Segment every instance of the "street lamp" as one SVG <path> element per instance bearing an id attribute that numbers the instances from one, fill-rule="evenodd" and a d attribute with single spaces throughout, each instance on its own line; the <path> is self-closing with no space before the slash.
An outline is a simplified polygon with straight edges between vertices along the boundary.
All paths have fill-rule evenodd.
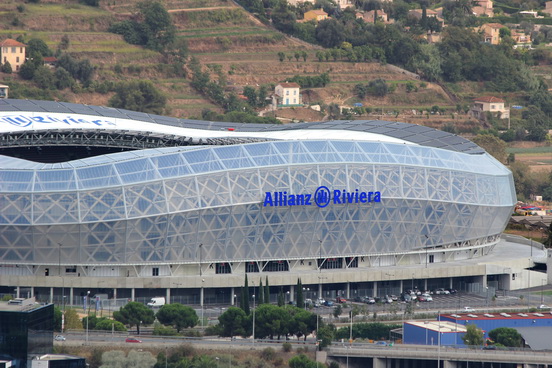
<path id="1" fill-rule="evenodd" d="M 203 327 L 204 319 L 204 305 L 203 301 L 204 297 L 204 289 L 203 285 L 205 281 L 203 278 L 201 281 L 200 303 L 201 305 L 201 327 Z"/>
<path id="2" fill-rule="evenodd" d="M 90 310 L 89 303 L 90 291 L 87 291 L 87 297 L 86 301 L 87 305 L 87 313 L 86 330 L 86 345 L 88 345 L 89 338 L 88 334 L 89 330 L 89 319 L 90 315 L 89 310 Z"/>
<path id="3" fill-rule="evenodd" d="M 252 295 L 253 301 L 253 323 L 252 343 L 254 346 L 255 342 L 255 294 Z"/>

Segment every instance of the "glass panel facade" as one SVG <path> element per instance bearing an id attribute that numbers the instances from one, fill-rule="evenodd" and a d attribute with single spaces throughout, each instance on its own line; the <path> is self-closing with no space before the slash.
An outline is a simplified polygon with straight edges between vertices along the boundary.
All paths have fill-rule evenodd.
<path id="1" fill-rule="evenodd" d="M 516 200 L 511 173 L 487 154 L 473 155 L 428 147 L 380 142 L 330 141 L 297 141 L 253 143 L 237 146 L 212 146 L 180 151 L 147 150 L 137 154 L 117 154 L 101 159 L 79 160 L 79 168 L 47 171 L 42 164 L 23 174 L 21 170 L 4 170 L 0 175 L 0 258 L 7 261 L 58 263 L 58 253 L 52 250 L 63 244 L 65 261 L 77 264 L 135 263 L 152 262 L 173 263 L 198 261 L 197 246 L 203 244 L 203 261 L 268 260 L 313 256 L 319 253 L 319 239 L 323 241 L 325 256 L 342 256 L 415 250 L 428 244 L 419 234 L 431 236 L 431 246 L 494 236 L 502 231 Z M 351 200 L 332 201 L 327 207 L 317 207 L 313 195 L 321 185 L 326 186 L 334 197 L 336 192 L 352 194 Z M 357 192 L 372 192 L 369 203 L 354 201 Z M 297 202 L 281 204 L 274 198 L 297 196 Z M 373 201 L 374 192 L 381 192 L 381 201 Z M 54 179 L 58 172 L 63 180 Z M 309 194 L 310 205 L 304 202 Z"/>

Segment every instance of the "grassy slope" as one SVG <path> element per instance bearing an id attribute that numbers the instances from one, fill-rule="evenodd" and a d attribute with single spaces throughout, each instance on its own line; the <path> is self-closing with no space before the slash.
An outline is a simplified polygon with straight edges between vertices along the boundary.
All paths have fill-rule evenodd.
<path id="1" fill-rule="evenodd" d="M 245 85 L 275 84 L 296 75 L 317 75 L 324 72 L 329 72 L 332 83 L 326 88 L 313 89 L 308 102 L 348 104 L 361 101 L 354 97 L 353 90 L 355 84 L 368 82 L 373 79 L 382 78 L 396 85 L 396 91 L 385 98 L 361 100 L 366 105 L 388 110 L 428 108 L 433 105 L 453 107 L 451 103 L 438 87 L 431 85 L 415 93 L 406 94 L 404 86 L 408 79 L 404 74 L 391 71 L 384 66 L 376 64 L 336 62 L 318 62 L 315 57 L 318 47 L 291 39 L 264 25 L 228 0 L 166 0 L 165 4 L 178 28 L 177 36 L 187 40 L 190 52 L 204 64 L 220 64 L 231 86 L 236 86 L 238 90 Z M 97 78 L 121 80 L 131 78 L 152 79 L 169 97 L 170 114 L 179 117 L 199 116 L 203 108 L 219 109 L 191 88 L 187 79 L 168 78 L 156 67 L 163 62 L 159 54 L 125 43 L 120 36 L 106 32 L 110 22 L 128 17 L 138 0 L 101 0 L 102 8 L 92 8 L 78 4 L 73 0 L 69 4 L 61 0 L 44 0 L 39 4 L 26 4 L 21 0 L 7 0 L 0 8 L 0 37 L 23 35 L 42 39 L 54 50 L 65 34 L 70 40 L 69 52 L 75 56 L 89 58 L 98 68 Z M 71 101 L 95 104 L 106 104 L 110 96 L 96 94 L 74 95 L 67 91 L 66 98 Z M 307 60 L 278 61 L 278 51 L 291 55 L 296 51 L 307 51 Z M 118 64 L 125 71 L 123 75 L 115 74 L 114 67 Z M 18 27 L 10 24 L 15 14 L 21 23 Z M 21 13 L 15 9 L 19 4 L 24 4 L 25 11 Z"/>

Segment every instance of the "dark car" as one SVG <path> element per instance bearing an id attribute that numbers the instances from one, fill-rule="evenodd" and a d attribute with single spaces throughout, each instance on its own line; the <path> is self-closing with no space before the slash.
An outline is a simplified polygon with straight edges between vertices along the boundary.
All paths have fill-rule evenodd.
<path id="1" fill-rule="evenodd" d="M 449 288 L 445 290 L 448 290 L 450 294 L 456 294 L 457 292 L 457 290 L 452 288 Z"/>
<path id="2" fill-rule="evenodd" d="M 135 338 L 130 337 L 126 339 L 125 342 L 130 343 L 141 343 L 142 341 Z"/>
<path id="3" fill-rule="evenodd" d="M 330 307 L 334 305 L 334 303 L 332 301 L 328 300 L 327 299 L 324 303 L 324 305 Z"/>

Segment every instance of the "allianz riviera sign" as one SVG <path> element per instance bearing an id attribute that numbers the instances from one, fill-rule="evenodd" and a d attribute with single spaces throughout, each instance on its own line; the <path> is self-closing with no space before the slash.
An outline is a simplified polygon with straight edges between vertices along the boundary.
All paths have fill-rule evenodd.
<path id="1" fill-rule="evenodd" d="M 325 186 L 319 186 L 314 193 L 293 194 L 289 194 L 285 191 L 271 192 L 265 192 L 265 197 L 263 203 L 263 207 L 305 206 L 316 206 L 322 208 L 326 207 L 332 204 L 362 204 L 374 202 L 381 202 L 381 194 L 379 191 L 371 192 L 367 192 L 356 189 L 354 191 L 340 190 L 336 189 L 332 190 Z"/>

